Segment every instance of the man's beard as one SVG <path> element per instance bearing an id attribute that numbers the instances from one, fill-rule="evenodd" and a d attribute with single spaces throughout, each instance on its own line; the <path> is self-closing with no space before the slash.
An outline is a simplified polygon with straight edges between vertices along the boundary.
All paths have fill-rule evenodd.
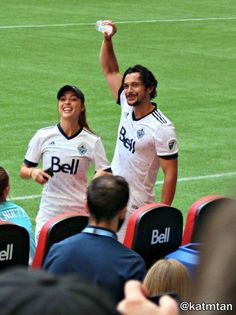
<path id="1" fill-rule="evenodd" d="M 127 100 L 129 106 L 133 106 L 134 107 L 139 106 L 141 102 L 138 100 L 133 103 L 129 103 Z"/>
<path id="2" fill-rule="evenodd" d="M 126 96 L 128 105 L 130 106 L 134 106 L 135 107 L 141 104 L 140 100 L 139 99 L 135 99 L 137 100 L 132 103 L 129 103 L 128 98 L 128 96 Z M 129 96 L 133 96 L 137 97 L 137 95 L 131 95 Z"/>

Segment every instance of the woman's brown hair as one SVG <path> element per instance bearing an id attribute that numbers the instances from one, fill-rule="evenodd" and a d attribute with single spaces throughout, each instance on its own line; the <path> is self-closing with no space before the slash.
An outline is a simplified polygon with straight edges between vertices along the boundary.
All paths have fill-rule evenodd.
<path id="1" fill-rule="evenodd" d="M 150 296 L 151 296 L 168 292 L 174 292 L 178 294 L 181 300 L 186 301 L 188 298 L 190 286 L 190 275 L 188 269 L 181 263 L 175 259 L 160 259 L 149 269 L 144 280 L 144 284 L 146 287 Z"/>
<path id="2" fill-rule="evenodd" d="M 1 166 L 0 167 L 0 201 L 3 201 L 4 198 L 3 195 L 5 189 L 9 184 L 9 176 L 5 169 Z"/>

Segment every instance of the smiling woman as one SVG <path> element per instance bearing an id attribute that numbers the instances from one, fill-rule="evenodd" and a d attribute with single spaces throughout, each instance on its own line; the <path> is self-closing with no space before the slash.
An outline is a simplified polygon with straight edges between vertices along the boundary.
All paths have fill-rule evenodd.
<path id="1" fill-rule="evenodd" d="M 77 87 L 73 86 L 66 85 L 61 88 L 58 92 L 57 96 L 58 102 L 58 108 L 60 115 L 60 123 L 64 131 L 66 132 L 67 136 L 73 135 L 80 128 L 86 127 L 87 129 L 91 131 L 88 125 L 86 118 L 85 99 L 83 92 L 79 89 Z"/>
<path id="2" fill-rule="evenodd" d="M 82 212 L 84 209 L 85 196 L 87 185 L 87 173 L 90 162 L 94 164 L 96 171 L 101 170 L 110 172 L 110 169 L 101 139 L 90 130 L 86 119 L 85 98 L 83 93 L 79 88 L 69 85 L 65 85 L 57 92 L 58 105 L 58 109 L 60 116 L 60 122 L 56 125 L 45 128 L 39 129 L 33 137 L 30 142 L 25 156 L 24 163 L 21 167 L 20 176 L 25 179 L 31 178 L 40 184 L 44 186 L 41 199 L 39 211 L 36 218 L 36 238 L 38 238 L 39 233 L 44 223 L 54 215 L 68 211 Z M 42 168 L 36 168 L 41 160 L 42 162 Z"/>

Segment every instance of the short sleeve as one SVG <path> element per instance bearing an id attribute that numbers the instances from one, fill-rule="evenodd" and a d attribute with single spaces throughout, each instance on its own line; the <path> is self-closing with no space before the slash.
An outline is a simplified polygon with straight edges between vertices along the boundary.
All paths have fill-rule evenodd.
<path id="1" fill-rule="evenodd" d="M 175 127 L 172 125 L 163 125 L 158 127 L 155 144 L 156 151 L 158 156 L 163 157 L 167 156 L 176 155 L 178 152 L 178 141 L 177 139 Z"/>
<path id="2" fill-rule="evenodd" d="M 42 142 L 39 135 L 39 132 L 37 132 L 30 141 L 28 145 L 28 148 L 25 157 L 24 163 L 31 166 L 37 166 L 41 158 L 42 152 Z"/>

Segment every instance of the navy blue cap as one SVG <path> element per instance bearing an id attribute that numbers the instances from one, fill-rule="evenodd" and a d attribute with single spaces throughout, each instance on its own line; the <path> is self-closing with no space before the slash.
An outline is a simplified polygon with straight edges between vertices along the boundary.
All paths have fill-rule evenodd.
<path id="1" fill-rule="evenodd" d="M 76 95 L 80 98 L 83 103 L 85 102 L 85 98 L 83 93 L 80 89 L 75 86 L 70 85 L 66 85 L 62 87 L 61 87 L 57 94 L 57 99 L 59 100 L 63 94 L 67 91 L 71 91 L 75 92 Z"/>

